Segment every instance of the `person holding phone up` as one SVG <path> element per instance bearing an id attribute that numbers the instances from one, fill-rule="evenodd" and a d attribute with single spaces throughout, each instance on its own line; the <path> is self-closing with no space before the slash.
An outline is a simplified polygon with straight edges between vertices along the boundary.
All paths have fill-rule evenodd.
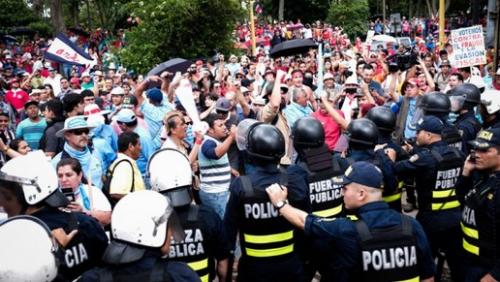
<path id="1" fill-rule="evenodd" d="M 73 158 L 67 158 L 61 160 L 57 165 L 57 173 L 61 190 L 66 196 L 71 203 L 66 207 L 73 212 L 82 212 L 96 219 L 104 226 L 109 224 L 111 219 L 111 206 L 108 200 L 104 194 L 99 188 L 82 183 L 83 174 L 81 165 L 79 161 Z"/>
<path id="2" fill-rule="evenodd" d="M 500 281 L 500 249 L 498 248 L 500 223 L 500 128 L 492 128 L 479 132 L 475 140 L 469 142 L 473 149 L 467 158 L 463 168 L 462 175 L 457 184 L 456 188 L 457 194 L 463 205 L 461 224 L 462 236 L 462 250 L 465 254 L 467 276 L 465 281 Z"/>

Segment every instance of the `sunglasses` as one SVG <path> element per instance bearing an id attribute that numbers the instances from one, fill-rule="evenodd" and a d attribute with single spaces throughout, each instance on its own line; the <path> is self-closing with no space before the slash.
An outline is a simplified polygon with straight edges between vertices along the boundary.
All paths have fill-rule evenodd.
<path id="1" fill-rule="evenodd" d="M 89 133 L 89 129 L 83 128 L 85 129 L 81 129 L 69 130 L 68 132 L 73 134 L 79 136 L 83 134 L 84 134 L 88 135 Z"/>
<path id="2" fill-rule="evenodd" d="M 216 113 L 222 115 L 227 115 L 228 113 L 228 111 L 216 110 Z"/>

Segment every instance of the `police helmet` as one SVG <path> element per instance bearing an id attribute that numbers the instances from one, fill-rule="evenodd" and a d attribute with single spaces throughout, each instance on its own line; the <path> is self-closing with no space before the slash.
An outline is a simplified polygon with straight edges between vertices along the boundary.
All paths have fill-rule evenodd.
<path id="1" fill-rule="evenodd" d="M 149 159 L 147 171 L 148 171 L 150 180 L 151 188 L 169 197 L 174 207 L 189 205 L 192 200 L 190 193 L 190 189 L 192 184 L 193 175 L 190 163 L 187 156 L 177 150 L 168 148 L 156 151 Z"/>
<path id="2" fill-rule="evenodd" d="M 161 248 L 167 239 L 167 226 L 172 227 L 175 240 L 181 242 L 184 238 L 184 233 L 180 227 L 169 224 L 170 221 L 177 222 L 174 215 L 173 206 L 168 198 L 155 191 L 147 190 L 143 190 L 127 194 L 117 203 L 111 217 L 111 238 L 113 239 L 107 248 L 103 256 L 103 261 L 112 264 L 122 264 L 136 261 L 143 257 L 147 248 Z"/>
<path id="3" fill-rule="evenodd" d="M 351 121 L 347 129 L 346 135 L 349 141 L 349 147 L 353 148 L 357 148 L 364 149 L 373 148 L 377 144 L 379 132 L 378 128 L 374 122 L 366 118 L 359 118 Z"/>
<path id="4" fill-rule="evenodd" d="M 52 281 L 57 276 L 58 268 L 58 261 L 56 255 L 58 249 L 58 245 L 52 236 L 49 228 L 40 219 L 30 216 L 14 216 L 0 224 L 0 248 L 2 253 L 0 256 L 0 281 L 29 281 L 33 282 Z"/>
<path id="5" fill-rule="evenodd" d="M 435 91 L 430 93 L 423 96 L 419 106 L 424 110 L 425 115 L 436 115 L 448 114 L 451 109 L 451 103 L 449 98 L 446 94 L 439 92 Z"/>
<path id="6" fill-rule="evenodd" d="M 378 106 L 373 108 L 369 111 L 365 117 L 375 123 L 380 132 L 391 132 L 395 129 L 396 123 L 396 117 L 395 113 L 391 111 L 392 110 L 387 107 L 382 106 Z"/>
<path id="7" fill-rule="evenodd" d="M 255 160 L 277 162 L 284 156 L 285 152 L 285 140 L 283 134 L 275 126 L 267 124 L 257 123 L 249 129 L 248 133 L 247 152 L 250 158 Z"/>
<path id="8" fill-rule="evenodd" d="M 465 83 L 456 87 L 448 92 L 448 96 L 450 97 L 451 107 L 452 112 L 457 112 L 463 109 L 468 109 L 470 110 L 481 102 L 481 93 L 479 89 L 474 85 L 470 83 Z"/>
<path id="9" fill-rule="evenodd" d="M 58 178 L 55 170 L 42 151 L 38 150 L 15 158 L 7 162 L 0 170 L 0 180 L 10 182 L 18 183 L 22 188 L 24 199 L 28 205 L 34 205 L 43 202 L 53 207 L 57 207 L 66 206 L 69 202 L 62 192 L 58 188 Z"/>
<path id="10" fill-rule="evenodd" d="M 304 117 L 297 120 L 294 125 L 292 131 L 294 146 L 297 151 L 300 149 L 311 148 L 319 147 L 323 145 L 325 141 L 325 134 L 323 126 L 318 120 L 312 117 Z"/>
<path id="11" fill-rule="evenodd" d="M 481 96 L 481 104 L 485 107 L 486 111 L 489 115 L 492 115 L 500 111 L 500 91 L 496 90 L 486 90 Z"/>

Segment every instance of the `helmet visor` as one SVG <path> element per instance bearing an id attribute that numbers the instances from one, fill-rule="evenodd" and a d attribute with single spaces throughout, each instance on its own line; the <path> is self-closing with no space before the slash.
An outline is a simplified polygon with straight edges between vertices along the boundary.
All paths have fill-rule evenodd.
<path id="1" fill-rule="evenodd" d="M 451 111 L 453 112 L 457 112 L 461 110 L 462 109 L 464 105 L 465 99 L 463 96 L 450 96 L 451 107 Z"/>

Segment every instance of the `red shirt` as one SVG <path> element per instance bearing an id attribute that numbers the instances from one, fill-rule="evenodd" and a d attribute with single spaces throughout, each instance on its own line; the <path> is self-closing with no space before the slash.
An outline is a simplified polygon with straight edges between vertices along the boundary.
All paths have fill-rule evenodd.
<path id="1" fill-rule="evenodd" d="M 6 94 L 5 101 L 10 104 L 17 110 L 23 109 L 25 104 L 29 101 L 29 95 L 24 90 L 20 89 L 16 90 L 17 91 L 11 90 L 7 91 Z"/>
<path id="2" fill-rule="evenodd" d="M 325 142 L 329 150 L 333 151 L 339 139 L 341 132 L 341 128 L 339 124 L 325 111 L 320 109 L 315 112 L 311 114 L 311 115 L 322 123 L 325 133 Z M 339 110 L 336 110 L 343 118 L 344 116 L 343 112 Z"/>

